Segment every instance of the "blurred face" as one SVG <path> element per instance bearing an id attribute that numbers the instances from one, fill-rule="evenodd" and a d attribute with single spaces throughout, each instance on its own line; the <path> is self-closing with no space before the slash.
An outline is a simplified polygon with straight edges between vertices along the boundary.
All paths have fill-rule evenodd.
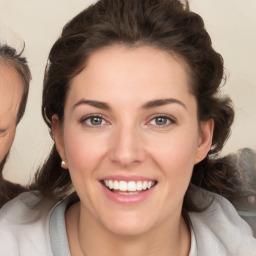
<path id="1" fill-rule="evenodd" d="M 117 46 L 102 49 L 91 55 L 84 70 L 73 79 L 66 103 L 63 123 L 61 128 L 57 117 L 53 117 L 53 128 L 58 150 L 63 160 L 67 162 L 74 186 L 81 200 L 80 216 L 109 231 L 119 234 L 137 235 L 168 226 L 175 225 L 180 222 L 183 198 L 189 184 L 194 164 L 203 159 L 211 146 L 212 125 L 211 121 L 199 125 L 197 117 L 197 105 L 195 97 L 189 92 L 188 79 L 184 63 L 179 59 L 163 51 L 148 47 L 128 48 Z"/>
<path id="2" fill-rule="evenodd" d="M 2 63 L 0 63 L 0 161 L 1 163 L 9 151 L 14 140 L 16 127 L 17 115 L 19 108 L 23 91 L 22 88 L 22 82 L 16 70 L 9 66 Z"/>

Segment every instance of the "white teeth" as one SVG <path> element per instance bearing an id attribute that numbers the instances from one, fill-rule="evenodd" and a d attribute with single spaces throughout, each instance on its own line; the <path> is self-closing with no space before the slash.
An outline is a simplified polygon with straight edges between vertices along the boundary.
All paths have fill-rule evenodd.
<path id="1" fill-rule="evenodd" d="M 140 181 L 137 182 L 136 190 L 141 191 L 143 187 L 142 184 L 142 182 Z"/>
<path id="2" fill-rule="evenodd" d="M 108 180 L 104 180 L 104 182 L 105 186 L 112 190 L 112 189 L 115 190 L 123 191 L 118 193 L 127 195 L 134 194 L 138 193 L 135 191 L 140 191 L 149 189 L 154 186 L 155 182 L 156 181 L 132 181 L 126 182 L 126 181 Z M 129 193 L 126 193 L 127 192 Z"/>
<path id="3" fill-rule="evenodd" d="M 127 191 L 127 183 L 123 181 L 120 181 L 119 184 L 119 190 L 122 191 Z M 116 181 L 117 183 L 119 182 L 117 181 Z"/>
<path id="4" fill-rule="evenodd" d="M 109 189 L 113 189 L 113 184 L 112 180 L 109 180 L 109 186 L 108 184 Z"/>
<path id="5" fill-rule="evenodd" d="M 115 190 L 119 190 L 119 182 L 115 180 L 113 184 L 113 189 Z"/>
<path id="6" fill-rule="evenodd" d="M 148 182 L 147 181 L 143 181 L 142 188 L 144 190 L 146 190 L 148 185 Z"/>
<path id="7" fill-rule="evenodd" d="M 127 190 L 133 192 L 137 190 L 136 187 L 136 183 L 134 181 L 130 181 L 129 183 L 128 181 L 128 185 Z"/>

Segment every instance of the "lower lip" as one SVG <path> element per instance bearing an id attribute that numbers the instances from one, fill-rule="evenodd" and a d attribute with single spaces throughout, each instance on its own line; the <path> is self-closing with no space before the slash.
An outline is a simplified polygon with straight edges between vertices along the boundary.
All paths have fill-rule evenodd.
<path id="1" fill-rule="evenodd" d="M 102 184 L 103 190 L 107 197 L 114 201 L 115 202 L 121 204 L 134 204 L 139 203 L 145 200 L 152 194 L 155 189 L 156 185 L 149 189 L 144 191 L 143 190 L 137 194 L 131 195 L 125 195 L 113 192 L 107 188 L 107 187 Z"/>

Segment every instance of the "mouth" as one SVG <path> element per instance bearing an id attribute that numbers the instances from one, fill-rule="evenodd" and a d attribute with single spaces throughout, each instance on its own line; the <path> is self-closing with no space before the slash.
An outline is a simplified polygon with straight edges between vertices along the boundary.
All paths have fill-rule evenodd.
<path id="1" fill-rule="evenodd" d="M 149 190 L 157 184 L 157 181 L 128 181 L 110 180 L 101 180 L 102 184 L 109 190 L 114 193 L 117 193 L 121 195 L 135 195 L 146 191 Z"/>

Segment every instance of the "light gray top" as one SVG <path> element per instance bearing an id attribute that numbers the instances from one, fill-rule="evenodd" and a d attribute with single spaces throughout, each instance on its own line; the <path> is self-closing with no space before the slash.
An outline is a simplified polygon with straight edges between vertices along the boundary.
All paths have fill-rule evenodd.
<path id="1" fill-rule="evenodd" d="M 67 237 L 65 221 L 65 213 L 68 207 L 79 200 L 77 196 L 73 194 L 69 197 L 61 202 L 57 205 L 56 206 L 52 212 L 52 214 L 50 220 L 50 237 L 52 248 L 53 256 L 71 256 Z M 191 246 L 189 256 L 197 256 L 197 249 L 194 232 L 191 226 Z"/>
<path id="2" fill-rule="evenodd" d="M 71 256 L 69 248 L 68 240 L 66 230 L 65 217 L 65 213 L 68 207 L 74 203 L 79 200 L 75 193 L 70 196 L 58 204 L 57 204 L 52 213 L 50 220 L 50 237 L 53 255 L 56 256 Z"/>
<path id="3" fill-rule="evenodd" d="M 42 198 L 39 194 L 26 192 L 22 194 L 1 208 L 0 213 L 0 256 L 60 256 L 70 255 L 65 224 L 65 212 L 68 207 L 78 199 L 75 194 L 60 202 L 53 201 L 46 198 Z M 192 227 L 191 248 L 189 256 L 246 256 L 256 256 L 256 240 L 253 236 L 252 231 L 248 224 L 238 215 L 234 207 L 224 198 L 216 194 L 213 203 L 204 211 L 200 213 L 192 212 L 189 213 Z M 195 195 L 198 204 L 210 201 L 213 194 L 199 189 L 199 194 Z"/>

